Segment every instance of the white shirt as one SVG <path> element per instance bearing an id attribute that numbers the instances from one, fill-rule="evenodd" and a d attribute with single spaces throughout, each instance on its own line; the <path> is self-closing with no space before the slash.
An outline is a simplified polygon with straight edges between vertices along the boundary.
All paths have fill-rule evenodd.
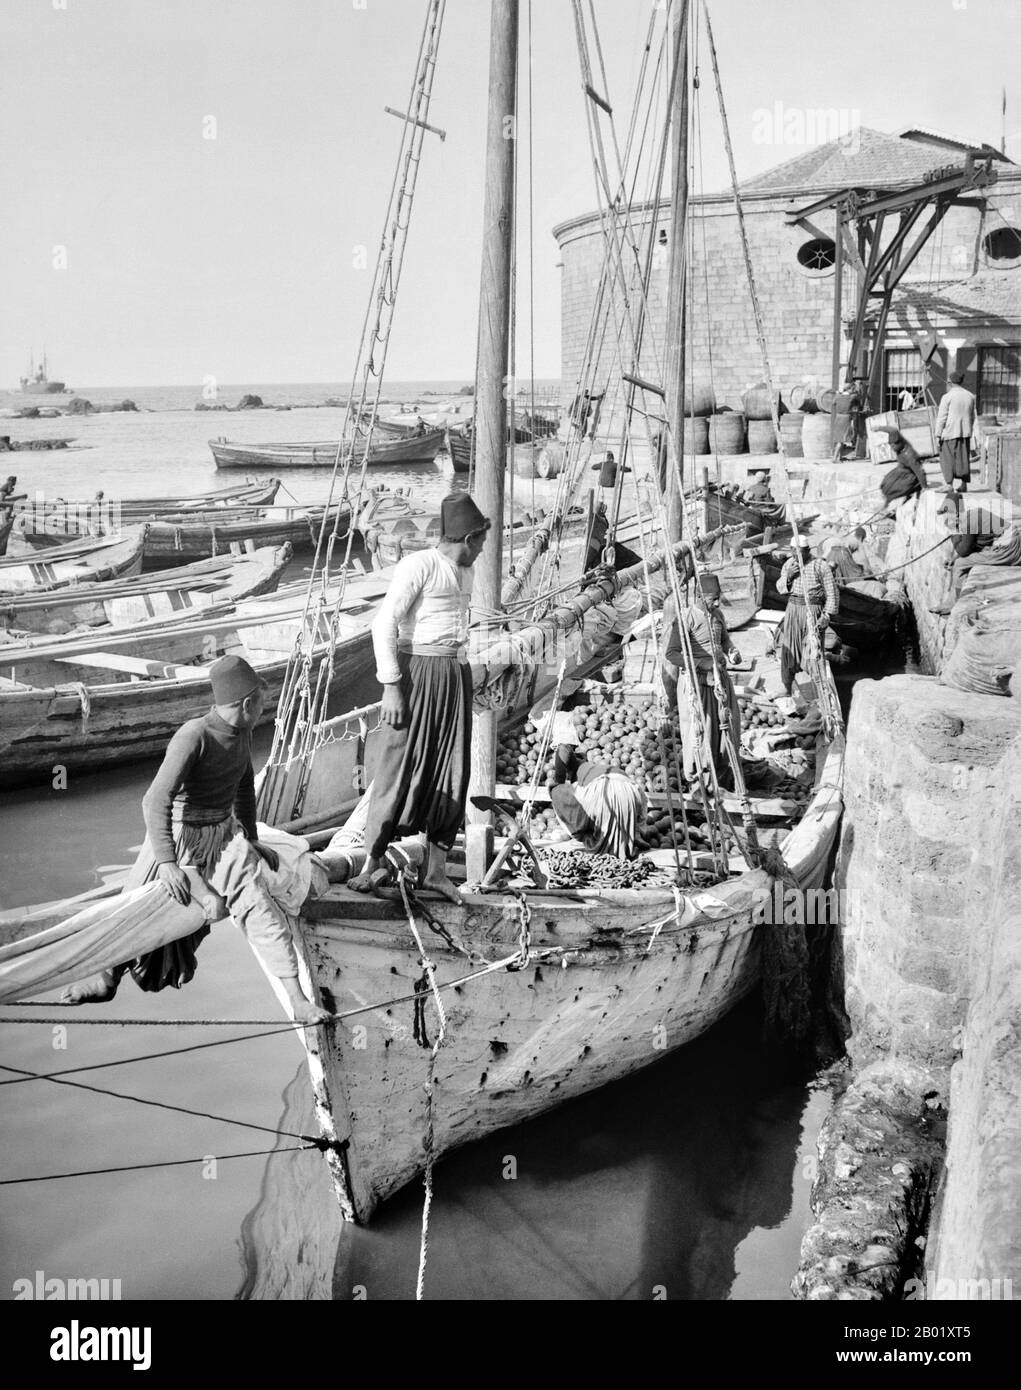
<path id="1" fill-rule="evenodd" d="M 384 684 L 399 681 L 400 673 L 397 657 L 398 645 L 406 649 L 411 643 L 447 646 L 456 654 L 467 640 L 473 572 L 470 567 L 458 566 L 433 547 L 404 556 L 396 565 L 390 587 L 372 624 L 372 633 L 378 680 Z"/>

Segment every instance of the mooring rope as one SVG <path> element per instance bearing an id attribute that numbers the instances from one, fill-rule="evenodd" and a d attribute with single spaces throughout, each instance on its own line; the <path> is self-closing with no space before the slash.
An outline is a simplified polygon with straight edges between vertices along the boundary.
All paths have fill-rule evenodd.
<path id="1" fill-rule="evenodd" d="M 26 1080 L 41 1079 L 47 1080 L 69 1075 L 152 1060 L 156 1060 L 232 1043 L 276 1035 L 289 1029 L 277 1028 L 254 1034 L 246 1034 L 232 1039 L 221 1039 L 158 1052 L 60 1070 L 49 1073 L 28 1075 L 0 1081 L 0 1087 L 21 1084 Z"/>
<path id="2" fill-rule="evenodd" d="M 128 1172 L 209 1162 L 210 1155 L 203 1155 L 199 1157 L 134 1164 L 14 1178 L 0 1178 L 0 1186 L 60 1180 L 70 1178 Z M 312 1150 L 322 1150 L 322 1144 L 315 1142 L 282 1148 L 217 1155 L 214 1160 L 218 1162 L 255 1156 L 273 1156 L 284 1153 Z"/>
<path id="3" fill-rule="evenodd" d="M 0 1070 L 14 1073 L 22 1080 L 49 1080 L 58 1085 L 63 1085 L 174 1112 L 254 1130 L 279 1136 L 307 1140 L 309 1136 L 281 1130 L 268 1126 L 158 1101 L 153 1099 L 119 1092 L 59 1077 L 42 1074 L 0 1063 Z"/>
<path id="4" fill-rule="evenodd" d="M 431 1045 L 425 1086 L 426 1104 L 426 1125 L 423 1143 L 425 1154 L 424 1193 L 418 1271 L 416 1285 L 416 1301 L 424 1300 L 424 1282 L 428 1251 L 429 1224 L 433 1192 L 434 1144 L 434 1084 L 435 1062 L 445 1035 L 447 1021 L 439 988 L 435 979 L 434 967 L 427 955 L 409 901 L 404 874 L 398 880 L 409 927 L 415 940 L 421 962 L 437 1012 L 439 1027 L 434 1041 Z"/>

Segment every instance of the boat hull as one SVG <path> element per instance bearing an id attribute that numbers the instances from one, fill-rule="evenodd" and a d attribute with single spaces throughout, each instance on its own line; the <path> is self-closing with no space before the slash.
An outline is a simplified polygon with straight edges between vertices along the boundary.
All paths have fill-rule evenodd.
<path id="1" fill-rule="evenodd" d="M 277 546 L 289 543 L 296 554 L 308 553 L 314 550 L 324 515 L 324 508 L 277 508 L 271 513 L 255 514 L 247 519 L 158 520 L 148 523 L 143 562 L 143 572 L 189 563 L 228 552 L 232 545 Z M 349 509 L 343 508 L 338 531 L 338 538 L 346 538 L 350 517 Z"/>
<path id="2" fill-rule="evenodd" d="M 144 538 L 140 528 L 135 534 L 122 537 L 75 542 L 29 555 L 5 557 L 0 563 L 0 600 L 5 596 L 56 590 L 67 586 L 115 579 L 140 574 L 143 558 Z"/>
<path id="3" fill-rule="evenodd" d="M 623 893 L 589 897 L 530 894 L 532 950 L 540 954 L 521 972 L 498 971 L 444 994 L 447 1030 L 435 1064 L 434 1151 L 438 1154 L 544 1112 L 566 1100 L 625 1076 L 702 1034 L 752 989 L 759 975 L 759 941 L 753 920 L 754 892 L 768 890 L 768 876 L 757 872 L 712 892 L 728 906 L 723 918 L 702 917 L 678 927 L 672 893 Z M 348 1219 L 367 1222 L 376 1206 L 424 1167 L 429 1051 L 416 1037 L 413 1002 L 386 1003 L 414 993 L 423 972 L 403 911 L 389 903 L 386 910 L 339 889 L 308 907 L 302 935 L 304 961 L 325 1005 L 341 1011 L 377 1003 L 309 1045 L 313 1089 L 325 1133 L 339 1143 L 330 1160 L 342 1210 Z M 519 941 L 519 915 L 515 898 L 467 896 L 465 908 L 430 905 L 430 911 L 462 946 L 491 960 L 512 956 Z M 451 950 L 420 921 L 439 983 L 477 970 L 462 951 Z M 430 1042 L 437 1024 L 432 1004 L 425 1008 Z"/>
<path id="4" fill-rule="evenodd" d="M 280 479 L 272 478 L 259 483 L 220 489 L 188 497 L 119 498 L 105 495 L 101 498 L 71 500 L 60 498 L 31 505 L 18 513 L 20 534 L 31 544 L 55 544 L 84 535 L 114 532 L 124 525 L 134 525 L 157 518 L 161 514 L 187 515 L 231 509 L 271 506 L 280 485 Z"/>
<path id="5" fill-rule="evenodd" d="M 52 782 L 55 766 L 63 767 L 68 774 L 96 772 L 125 762 L 162 754 L 180 724 L 205 712 L 210 706 L 210 688 L 205 667 L 195 667 L 194 679 L 179 665 L 171 678 L 76 684 L 74 665 L 68 665 L 66 681 L 19 690 L 6 676 L 0 678 L 0 777 L 6 787 Z M 281 629 L 269 639 L 279 641 L 281 655 L 274 660 L 258 659 L 244 640 L 239 647 L 237 633 L 247 640 L 254 625 L 238 623 L 216 635 L 216 652 L 204 652 L 200 627 L 187 634 L 153 638 L 153 655 L 168 665 L 193 659 L 200 652 L 212 660 L 228 651 L 241 650 L 268 685 L 262 724 L 273 722 L 287 667 L 287 652 L 293 644 L 293 623 L 275 625 Z M 336 693 L 369 675 L 375 669 L 367 621 L 356 632 L 338 642 L 330 690 Z M 313 670 L 317 670 L 323 654 L 321 649 L 313 657 Z"/>
<path id="6" fill-rule="evenodd" d="M 268 445 L 244 446 L 222 441 L 209 441 L 217 469 L 242 468 L 256 469 L 303 468 L 333 468 L 337 459 L 338 441 L 293 445 Z M 390 438 L 374 442 L 369 452 L 367 466 L 374 467 L 432 463 L 443 446 L 445 434 L 444 430 L 431 430 L 422 435 L 408 438 Z M 356 449 L 353 470 L 360 470 L 362 464 L 361 451 Z"/>
<path id="7" fill-rule="evenodd" d="M 121 579 L 12 598 L 0 605 L 0 627 L 14 632 L 53 636 L 84 628 L 124 628 L 135 623 L 163 619 L 173 623 L 210 606 L 252 598 L 275 591 L 290 557 L 289 551 L 267 549 L 249 556 L 205 561 L 178 571 L 162 581 Z"/>
<path id="8" fill-rule="evenodd" d="M 762 907 L 775 881 L 762 870 L 749 870 L 706 890 L 674 895 L 670 889 L 527 893 L 530 959 L 524 970 L 500 968 L 443 991 L 447 1030 L 436 1060 L 433 1152 L 436 1156 L 638 1070 L 706 1031 L 753 988 L 759 977 Z M 346 1016 L 331 1029 L 306 1036 L 310 1077 L 339 1204 L 346 1219 L 365 1223 L 377 1205 L 424 1167 L 429 1055 L 420 1025 L 433 1040 L 438 1019 L 431 999 L 417 1021 L 412 996 L 423 989 L 421 961 L 402 904 L 363 897 L 341 887 L 306 905 L 295 936 L 305 988 L 333 1012 Z M 417 924 L 441 985 L 514 957 L 522 941 L 519 898 L 507 894 L 464 894 L 464 905 L 428 902 L 437 931 L 419 917 Z M 787 871 L 803 889 L 819 889 L 827 879 L 842 809 L 843 736 L 818 745 L 815 795 L 801 820 L 780 845 Z M 304 820 L 286 827 L 299 832 L 341 820 L 374 768 L 371 728 L 359 741 L 335 737 L 316 750 L 306 790 Z M 262 817 L 280 823 L 292 789 L 285 784 Z"/>

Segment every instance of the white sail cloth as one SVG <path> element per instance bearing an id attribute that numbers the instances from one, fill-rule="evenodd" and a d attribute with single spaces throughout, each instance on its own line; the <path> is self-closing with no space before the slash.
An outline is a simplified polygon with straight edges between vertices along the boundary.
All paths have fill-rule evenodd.
<path id="1" fill-rule="evenodd" d="M 180 906 L 158 882 L 152 882 L 114 896 L 104 897 L 54 925 L 0 947 L 0 1003 L 7 1003 L 63 987 L 130 960 L 195 932 L 206 922 L 223 919 L 223 904 L 194 869 L 186 867 L 193 893 L 188 906 Z M 286 913 L 294 915 L 308 896 L 319 896 L 328 886 L 325 870 L 309 852 L 307 840 L 259 824 L 260 843 L 275 849 L 280 863 L 274 872 L 264 862 L 259 869 L 269 891 Z"/>
<path id="2" fill-rule="evenodd" d="M 0 947 L 0 1004 L 69 985 L 195 932 L 207 921 L 207 914 L 194 895 L 186 907 L 176 903 L 159 883 L 151 883 L 113 897 L 100 900 L 50 928 Z"/>

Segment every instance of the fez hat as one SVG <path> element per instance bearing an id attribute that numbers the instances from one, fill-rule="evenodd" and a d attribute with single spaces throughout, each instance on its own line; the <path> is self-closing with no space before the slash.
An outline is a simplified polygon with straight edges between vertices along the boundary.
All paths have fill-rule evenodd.
<path id="1" fill-rule="evenodd" d="M 209 672 L 215 702 L 219 705 L 227 705 L 239 703 L 264 684 L 256 671 L 243 659 L 234 655 L 226 655 L 213 664 Z"/>
<path id="2" fill-rule="evenodd" d="M 715 574 L 707 573 L 702 575 L 700 581 L 701 591 L 703 595 L 707 600 L 721 597 L 721 588 L 719 579 Z"/>
<path id="3" fill-rule="evenodd" d="M 441 503 L 441 539 L 453 541 L 462 541 L 471 533 L 490 529 L 491 521 L 483 515 L 471 497 L 466 492 L 456 492 L 445 497 Z"/>

